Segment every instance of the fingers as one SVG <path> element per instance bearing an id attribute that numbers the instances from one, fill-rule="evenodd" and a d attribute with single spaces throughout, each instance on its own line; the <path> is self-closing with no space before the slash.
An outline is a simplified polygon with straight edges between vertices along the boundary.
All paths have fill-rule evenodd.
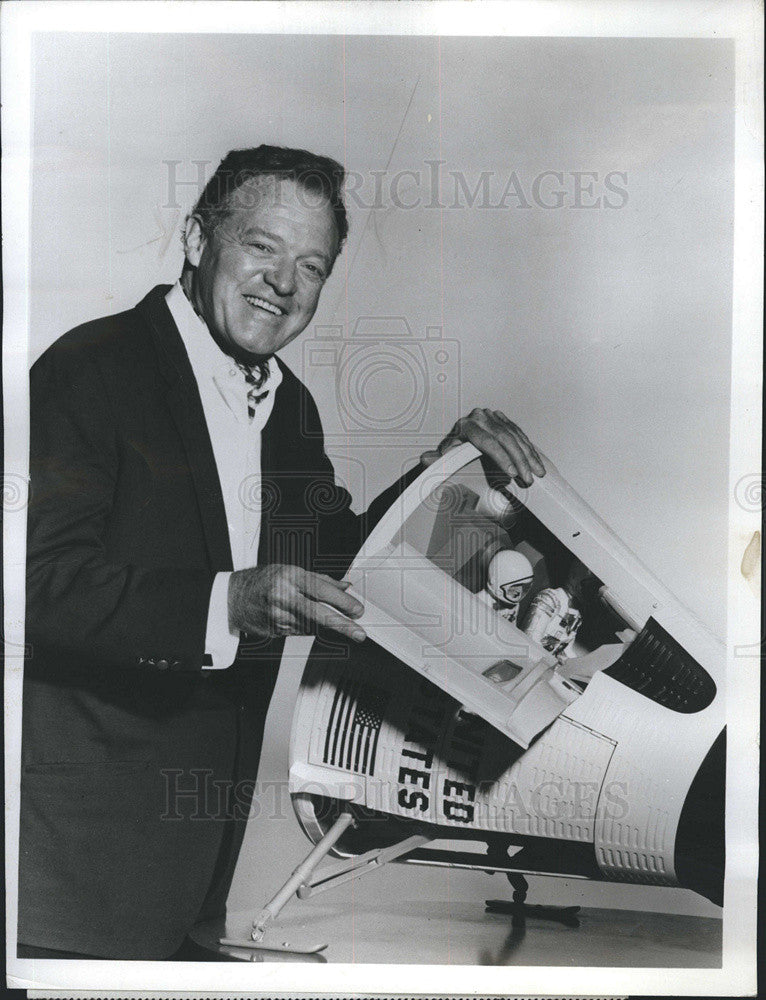
<path id="1" fill-rule="evenodd" d="M 462 441 L 470 441 L 496 466 L 506 475 L 518 481 L 520 485 L 531 486 L 535 475 L 543 477 L 546 471 L 539 453 L 525 433 L 500 410 L 476 408 L 468 416 L 459 420 L 439 444 L 437 448 L 426 451 L 420 457 L 421 463 L 427 467 Z"/>
<path id="2" fill-rule="evenodd" d="M 525 434 L 500 411 L 477 408 L 456 425 L 457 432 L 463 440 L 471 441 L 476 447 L 511 479 L 516 479 L 520 485 L 531 486 L 535 475 L 545 475 L 545 469 L 538 453 Z"/>
<path id="3" fill-rule="evenodd" d="M 469 441 L 505 475 L 527 487 L 532 485 L 535 475 L 541 477 L 546 474 L 545 466 L 537 450 L 524 432 L 500 410 L 476 408 L 468 416 L 459 420 L 435 449 L 428 450 L 420 456 L 421 463 L 427 467 L 462 441 Z"/>
<path id="4" fill-rule="evenodd" d="M 318 626 L 325 626 L 357 641 L 364 641 L 366 635 L 363 629 L 351 619 L 363 613 L 363 605 L 346 592 L 351 585 L 349 581 L 336 581 L 327 576 L 312 573 L 295 566 L 273 564 L 263 567 L 254 567 L 232 573 L 229 583 L 229 622 L 241 630 L 253 635 L 269 637 L 316 633 Z"/>
<path id="5" fill-rule="evenodd" d="M 361 642 L 366 639 L 366 632 L 349 618 L 360 616 L 364 610 L 362 604 L 345 591 L 351 586 L 350 581 L 337 581 L 324 574 L 317 574 L 295 567 L 283 567 L 283 571 L 278 577 L 274 588 L 271 619 L 271 633 L 277 635 L 295 635 L 315 633 L 319 627 L 329 628 L 354 641 Z"/>
<path id="6" fill-rule="evenodd" d="M 492 410 L 475 409 L 469 416 L 458 423 L 458 429 L 464 439 L 470 441 L 502 471 L 512 479 L 517 479 L 521 485 L 531 486 L 534 474 L 525 446 L 512 427 L 501 421 Z"/>
<path id="7" fill-rule="evenodd" d="M 297 615 L 303 627 L 307 632 L 316 632 L 320 626 L 337 632 L 345 637 L 357 642 L 363 642 L 367 637 L 362 627 L 339 614 L 326 604 L 318 603 L 306 597 L 301 597 L 297 603 L 296 610 Z"/>
<path id="8" fill-rule="evenodd" d="M 357 642 L 363 642 L 367 637 L 365 632 L 358 624 L 348 619 L 358 617 L 364 612 L 364 605 L 346 592 L 351 585 L 349 581 L 338 582 L 326 575 L 306 572 L 302 582 L 303 597 L 300 604 L 301 615 L 311 624 L 311 631 L 316 631 L 318 626 L 330 629 Z"/>
<path id="9" fill-rule="evenodd" d="M 489 411 L 495 423 L 498 437 L 511 459 L 508 471 L 513 479 L 513 470 L 524 485 L 531 485 L 534 475 L 545 475 L 545 469 L 536 450 L 524 432 L 508 418 L 503 412 L 499 411 Z"/>
<path id="10" fill-rule="evenodd" d="M 344 586 L 327 576 L 306 571 L 297 583 L 302 594 L 316 601 L 329 605 L 349 617 L 358 617 L 365 611 L 363 606 L 358 600 L 346 593 L 349 583 Z"/>
<path id="11" fill-rule="evenodd" d="M 348 590 L 352 585 L 351 581 L 345 580 L 336 580 L 333 578 L 326 574 L 315 574 L 322 579 L 330 582 L 344 590 Z"/>
<path id="12" fill-rule="evenodd" d="M 528 463 L 525 468 L 523 455 L 521 451 L 515 444 L 504 441 L 495 433 L 490 425 L 471 419 L 465 421 L 464 430 L 466 439 L 473 444 L 502 471 L 513 479 L 525 473 L 529 475 L 529 481 L 531 481 Z"/>
<path id="13" fill-rule="evenodd" d="M 496 418 L 507 428 L 509 432 L 516 435 L 521 445 L 534 472 L 539 476 L 544 476 L 546 471 L 542 460 L 537 450 L 522 429 L 513 423 L 502 411 L 497 410 L 493 411 Z"/>
<path id="14" fill-rule="evenodd" d="M 528 486 L 532 484 L 534 476 L 530 460 L 520 441 L 514 436 L 506 433 L 501 438 L 502 443 L 511 460 L 507 470 L 510 477 L 520 480 L 523 485 Z"/>

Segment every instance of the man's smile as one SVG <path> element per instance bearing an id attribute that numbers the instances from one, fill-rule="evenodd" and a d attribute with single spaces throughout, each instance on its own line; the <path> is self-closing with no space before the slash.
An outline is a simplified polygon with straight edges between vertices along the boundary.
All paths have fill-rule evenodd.
<path id="1" fill-rule="evenodd" d="M 229 206 L 225 220 L 206 234 L 197 216 L 190 218 L 185 246 L 188 265 L 185 281 L 218 346 L 235 357 L 242 352 L 249 357 L 271 356 L 294 339 L 307 327 L 315 312 L 326 276 L 330 273 L 338 248 L 338 230 L 332 206 L 326 198 L 306 204 L 297 181 L 267 176 L 247 181 Z"/>
<path id="2" fill-rule="evenodd" d="M 277 316 L 285 315 L 286 310 L 258 296 L 244 294 L 243 298 L 253 307 L 261 309 Z"/>

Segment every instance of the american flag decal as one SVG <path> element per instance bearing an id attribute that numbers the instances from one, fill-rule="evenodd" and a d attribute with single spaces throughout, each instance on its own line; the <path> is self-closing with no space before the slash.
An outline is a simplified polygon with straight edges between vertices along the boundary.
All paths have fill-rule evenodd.
<path id="1" fill-rule="evenodd" d="M 324 763 L 364 775 L 374 775 L 375 760 L 379 734 L 388 701 L 389 694 L 369 684 L 356 681 L 352 678 L 343 678 L 336 687 L 326 731 L 323 758 Z"/>

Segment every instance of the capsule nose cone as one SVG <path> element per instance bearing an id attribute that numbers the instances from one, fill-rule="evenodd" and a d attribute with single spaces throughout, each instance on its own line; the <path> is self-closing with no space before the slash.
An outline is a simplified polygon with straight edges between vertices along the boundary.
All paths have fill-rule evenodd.
<path id="1" fill-rule="evenodd" d="M 675 860 L 676 873 L 681 885 L 698 893 L 719 906 L 723 906 L 723 891 L 725 860 L 725 795 L 726 731 L 724 727 L 703 761 L 691 785 L 682 810 L 676 839 Z"/>

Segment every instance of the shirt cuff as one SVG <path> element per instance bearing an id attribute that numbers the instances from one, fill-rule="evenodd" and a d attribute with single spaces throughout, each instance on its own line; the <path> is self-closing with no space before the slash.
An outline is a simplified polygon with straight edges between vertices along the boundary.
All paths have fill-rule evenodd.
<path id="1" fill-rule="evenodd" d="M 206 631 L 206 652 L 213 663 L 204 664 L 202 669 L 226 669 L 234 662 L 240 638 L 239 631 L 233 632 L 229 629 L 228 618 L 228 589 L 231 572 L 218 572 L 215 577 L 210 597 Z"/>

